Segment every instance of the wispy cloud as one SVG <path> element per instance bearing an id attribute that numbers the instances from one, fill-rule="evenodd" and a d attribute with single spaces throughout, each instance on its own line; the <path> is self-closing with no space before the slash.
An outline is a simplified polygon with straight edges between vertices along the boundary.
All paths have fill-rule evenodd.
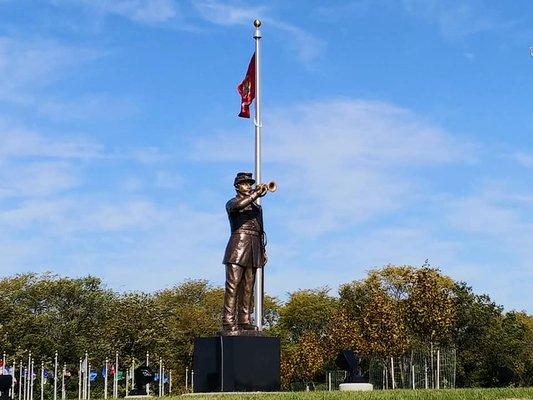
<path id="1" fill-rule="evenodd" d="M 431 23 L 436 24 L 442 35 L 450 39 L 454 39 L 471 35 L 486 31 L 509 26 L 512 22 L 504 21 L 493 8 L 490 7 L 488 3 L 482 0 L 452 1 L 424 0 L 403 0 L 403 4 L 406 11 L 413 16 L 423 19 Z"/>
<path id="2" fill-rule="evenodd" d="M 100 11 L 101 13 L 121 16 L 136 22 L 148 24 L 155 24 L 165 22 L 181 16 L 181 13 L 178 4 L 172 0 L 115 0 L 111 1 L 105 0 L 79 0 L 75 2 Z M 52 3 L 58 5 L 73 5 L 73 2 L 69 0 L 51 0 Z"/>
<path id="3" fill-rule="evenodd" d="M 289 210 L 295 216 L 287 221 L 296 221 L 293 229 L 301 234 L 318 235 L 338 228 L 339 224 L 345 228 L 352 224 L 373 218 L 403 207 L 415 199 L 421 191 L 413 168 L 423 166 L 436 166 L 453 162 L 468 162 L 475 157 L 475 148 L 467 143 L 461 142 L 442 129 L 427 122 L 410 111 L 385 103 L 361 100 L 333 100 L 268 111 L 270 118 L 265 122 L 264 145 L 265 159 L 269 164 L 268 168 L 280 183 L 286 195 L 300 206 L 295 210 Z M 207 161 L 238 161 L 240 156 L 233 149 L 235 142 L 222 133 L 217 137 L 198 141 L 190 157 Z"/>
<path id="4" fill-rule="evenodd" d="M 515 153 L 510 157 L 513 159 L 521 165 L 528 168 L 533 167 L 533 153 L 529 153 L 521 151 Z"/>
<path id="5" fill-rule="evenodd" d="M 0 100 L 11 101 L 27 102 L 29 94 L 40 88 L 48 86 L 64 75 L 69 69 L 102 56 L 102 51 L 95 49 L 63 44 L 53 40 L 29 40 L 3 36 L 0 40 Z"/>
<path id="6" fill-rule="evenodd" d="M 274 11 L 266 7 L 259 7 L 235 5 L 213 0 L 201 0 L 192 3 L 202 18 L 214 24 L 227 26 L 238 25 L 250 25 L 253 20 L 257 18 L 263 21 L 265 25 L 277 30 L 283 38 L 283 42 L 288 43 L 291 50 L 295 52 L 303 62 L 308 63 L 314 60 L 323 53 L 326 47 L 326 42 L 301 28 L 285 21 L 281 18 L 274 16 Z"/>
<path id="7" fill-rule="evenodd" d="M 102 157 L 102 145 L 90 141 L 82 137 L 47 138 L 41 133 L 21 127 L 10 127 L 4 122 L 0 124 L 0 159 L 5 158 L 12 158 L 33 157 L 63 159 L 82 159 Z"/>

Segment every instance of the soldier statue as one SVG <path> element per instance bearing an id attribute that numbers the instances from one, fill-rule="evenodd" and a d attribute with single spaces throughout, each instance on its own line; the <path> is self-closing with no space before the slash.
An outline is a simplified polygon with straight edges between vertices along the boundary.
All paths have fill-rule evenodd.
<path id="1" fill-rule="evenodd" d="M 256 202 L 258 198 L 265 196 L 270 191 L 276 191 L 276 183 L 258 184 L 255 188 L 251 187 L 255 182 L 251 173 L 239 172 L 234 181 L 234 185 L 237 195 L 226 203 L 226 207 L 231 229 L 231 234 L 226 249 L 223 261 L 226 267 L 226 274 L 224 304 L 222 321 L 223 325 L 223 333 L 227 335 L 237 335 L 241 331 L 256 331 L 257 327 L 251 322 L 251 313 L 254 283 L 257 270 L 265 265 L 267 260 L 265 248 L 266 242 L 263 227 L 262 207 Z"/>

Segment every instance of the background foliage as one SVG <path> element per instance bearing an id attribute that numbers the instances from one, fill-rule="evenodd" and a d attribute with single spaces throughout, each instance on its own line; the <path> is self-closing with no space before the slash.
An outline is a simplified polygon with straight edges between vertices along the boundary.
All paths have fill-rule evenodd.
<path id="1" fill-rule="evenodd" d="M 296 381 L 308 383 L 323 379 L 325 370 L 334 367 L 333 362 L 339 350 L 352 349 L 362 356 L 365 366 L 371 357 L 399 356 L 413 349 L 423 349 L 435 344 L 457 348 L 457 386 L 482 386 L 533 385 L 533 316 L 517 311 L 506 312 L 486 295 L 475 294 L 464 282 L 456 282 L 427 265 L 421 268 L 388 265 L 382 268 L 370 271 L 365 279 L 344 284 L 334 296 L 327 287 L 291 292 L 286 302 L 267 296 L 265 300 L 266 325 L 269 334 L 279 336 L 282 343 L 282 374 L 285 387 Z M 65 278 L 52 275 L 24 274 L 0 279 L 0 350 L 19 360 L 26 357 L 30 350 L 37 360 L 51 363 L 55 352 L 74 370 L 85 351 L 89 352 L 93 365 L 101 365 L 106 357 L 112 358 L 118 350 L 126 366 L 131 359 L 143 360 L 149 351 L 153 361 L 163 357 L 167 368 L 175 370 L 176 384 L 182 384 L 185 368 L 192 368 L 193 339 L 199 336 L 214 335 L 219 331 L 223 289 L 212 286 L 206 281 L 185 281 L 170 289 L 152 293 L 118 293 L 107 289 L 97 277 Z"/>

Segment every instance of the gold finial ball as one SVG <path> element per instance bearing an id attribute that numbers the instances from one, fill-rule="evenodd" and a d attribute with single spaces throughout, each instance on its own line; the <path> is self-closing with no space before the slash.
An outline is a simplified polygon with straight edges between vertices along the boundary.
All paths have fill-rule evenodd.
<path id="1" fill-rule="evenodd" d="M 255 19 L 254 21 L 254 25 L 257 29 L 258 28 L 261 26 L 261 21 L 259 19 Z"/>

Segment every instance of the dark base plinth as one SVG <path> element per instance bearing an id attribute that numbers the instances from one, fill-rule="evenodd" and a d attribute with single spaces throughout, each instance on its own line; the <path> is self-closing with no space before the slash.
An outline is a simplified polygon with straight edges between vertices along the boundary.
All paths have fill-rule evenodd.
<path id="1" fill-rule="evenodd" d="M 280 343 L 278 338 L 255 336 L 219 336 L 215 337 L 195 338 L 193 364 L 194 370 L 194 392 L 240 392 L 263 391 L 280 391 Z"/>

